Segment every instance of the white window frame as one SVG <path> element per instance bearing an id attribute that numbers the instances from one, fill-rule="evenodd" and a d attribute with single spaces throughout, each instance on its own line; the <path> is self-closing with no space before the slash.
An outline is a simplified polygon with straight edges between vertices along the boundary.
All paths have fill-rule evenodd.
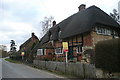
<path id="1" fill-rule="evenodd" d="M 97 34 L 102 34 L 102 30 L 99 26 L 95 28 L 97 29 L 96 30 Z"/>
<path id="2" fill-rule="evenodd" d="M 98 26 L 98 27 L 95 28 L 97 33 L 98 34 L 107 35 L 111 35 L 111 30 L 108 28 L 106 28 Z"/>
<path id="3" fill-rule="evenodd" d="M 46 55 L 46 49 L 38 49 L 37 51 L 37 55 L 42 55 Z M 44 54 L 43 53 L 44 50 Z"/>
<path id="4" fill-rule="evenodd" d="M 78 46 L 77 45 L 76 50 L 77 53 L 82 52 L 83 48 L 81 51 L 81 47 L 83 46 Z M 78 51 L 79 48 L 80 51 Z"/>
<path id="5" fill-rule="evenodd" d="M 61 32 L 63 31 L 59 31 L 59 37 L 60 39 Z"/>
<path id="6" fill-rule="evenodd" d="M 46 49 L 44 49 L 44 55 L 46 55 Z"/>
<path id="7" fill-rule="evenodd" d="M 50 35 L 50 39 L 51 39 L 53 35 Z"/>
<path id="8" fill-rule="evenodd" d="M 55 50 L 55 54 L 62 54 L 63 54 L 63 49 L 61 48 L 56 48 Z M 57 50 L 57 49 L 61 49 L 62 52 L 60 52 L 58 53 Z"/>
<path id="9" fill-rule="evenodd" d="M 114 29 L 113 32 L 115 38 L 119 38 L 118 35 L 118 31 L 117 33 Z"/>
<path id="10" fill-rule="evenodd" d="M 106 35 L 111 35 L 111 30 L 110 29 L 106 29 Z"/>

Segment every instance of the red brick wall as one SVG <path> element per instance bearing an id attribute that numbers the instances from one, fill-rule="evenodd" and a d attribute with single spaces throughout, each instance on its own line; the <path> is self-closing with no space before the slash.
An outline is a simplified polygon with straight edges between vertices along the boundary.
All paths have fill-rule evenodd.
<path id="1" fill-rule="evenodd" d="M 92 46 L 92 39 L 91 32 L 84 34 L 83 37 L 83 46 Z"/>
<path id="2" fill-rule="evenodd" d="M 54 53 L 54 49 L 44 49 L 46 50 L 45 53 L 46 51 L 45 55 L 40 55 L 36 56 L 36 59 L 41 59 L 46 58 L 50 60 L 52 60 L 54 58 L 54 54 L 52 53 Z M 52 54 L 49 54 L 50 53 Z"/>
<path id="3" fill-rule="evenodd" d="M 56 41 L 54 42 L 55 48 L 62 47 L 62 42 Z"/>
<path id="4" fill-rule="evenodd" d="M 55 52 L 54 49 L 46 49 L 46 55 L 50 55 L 48 54 L 51 53 L 53 54 Z"/>

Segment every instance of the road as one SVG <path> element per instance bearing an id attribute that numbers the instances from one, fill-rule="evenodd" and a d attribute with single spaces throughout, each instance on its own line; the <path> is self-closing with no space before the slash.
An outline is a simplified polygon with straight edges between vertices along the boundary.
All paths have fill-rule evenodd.
<path id="1" fill-rule="evenodd" d="M 0 57 L 0 80 L 2 79 L 2 59 Z"/>
<path id="2" fill-rule="evenodd" d="M 0 63 L 0 67 L 2 64 L 2 72 L 0 68 L 0 70 L 2 73 L 2 78 L 63 78 L 63 77 L 50 73 L 45 71 L 36 69 L 28 66 L 24 64 L 19 64 L 11 63 L 7 61 L 6 62 L 3 58 L 2 60 L 0 59 L 2 63 L 1 65 Z"/>

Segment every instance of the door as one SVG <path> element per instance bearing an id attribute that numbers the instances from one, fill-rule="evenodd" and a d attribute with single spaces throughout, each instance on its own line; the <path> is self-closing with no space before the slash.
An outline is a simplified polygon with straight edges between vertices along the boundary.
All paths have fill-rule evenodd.
<path id="1" fill-rule="evenodd" d="M 68 60 L 73 60 L 73 56 L 74 58 L 73 53 L 73 47 L 71 46 L 69 46 L 68 56 Z"/>

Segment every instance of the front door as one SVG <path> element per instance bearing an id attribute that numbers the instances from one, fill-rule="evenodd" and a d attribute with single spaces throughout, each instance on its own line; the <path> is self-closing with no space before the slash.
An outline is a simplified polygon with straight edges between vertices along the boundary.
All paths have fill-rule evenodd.
<path id="1" fill-rule="evenodd" d="M 73 60 L 73 47 L 71 46 L 69 46 L 68 56 L 68 60 Z"/>

